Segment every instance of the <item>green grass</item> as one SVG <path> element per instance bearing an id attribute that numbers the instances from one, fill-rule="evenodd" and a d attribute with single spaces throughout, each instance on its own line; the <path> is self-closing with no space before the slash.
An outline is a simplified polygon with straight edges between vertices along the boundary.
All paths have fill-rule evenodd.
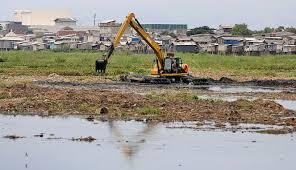
<path id="1" fill-rule="evenodd" d="M 137 112 L 141 115 L 146 116 L 156 115 L 160 114 L 160 110 L 156 108 L 148 106 L 141 108 L 139 108 Z"/>
<path id="2" fill-rule="evenodd" d="M 184 63 L 189 64 L 191 72 L 199 74 L 208 73 L 214 75 L 227 73 L 228 75 L 239 76 L 248 76 L 257 78 L 266 77 L 275 77 L 296 78 L 296 55 L 263 56 L 256 57 L 250 56 L 226 56 L 203 54 L 184 54 L 180 53 L 176 55 L 182 57 Z M 83 75 L 95 75 L 94 66 L 95 60 L 102 57 L 102 53 L 84 52 L 72 52 L 68 53 L 44 51 L 40 52 L 10 51 L 11 52 L 0 51 L 0 58 L 2 59 L 0 63 L 0 74 L 5 75 L 48 75 L 52 73 L 56 73 L 61 75 L 70 76 L 74 75 L 78 76 Z M 106 72 L 108 76 L 114 76 L 130 72 L 133 72 L 148 75 L 153 64 L 154 55 L 117 53 L 112 56 Z"/>

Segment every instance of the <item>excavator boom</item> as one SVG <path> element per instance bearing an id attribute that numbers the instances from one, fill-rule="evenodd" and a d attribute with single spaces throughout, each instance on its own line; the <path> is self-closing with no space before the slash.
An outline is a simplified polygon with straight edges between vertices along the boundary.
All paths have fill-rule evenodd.
<path id="1" fill-rule="evenodd" d="M 187 74 L 188 70 L 188 65 L 184 65 L 187 69 L 184 70 L 181 59 L 179 58 L 175 58 L 174 56 L 166 57 L 164 52 L 160 46 L 154 40 L 145 30 L 136 18 L 134 13 L 129 13 L 125 20 L 122 24 L 118 32 L 113 41 L 106 54 L 104 54 L 103 59 L 99 60 L 96 61 L 96 72 L 100 71 L 104 73 L 109 60 L 114 50 L 118 45 L 120 42 L 121 38 L 126 30 L 127 30 L 130 25 L 138 34 L 153 50 L 156 55 L 157 61 L 156 65 L 152 70 L 152 75 L 156 75 L 168 77 L 179 77 L 185 75 L 183 74 Z"/>

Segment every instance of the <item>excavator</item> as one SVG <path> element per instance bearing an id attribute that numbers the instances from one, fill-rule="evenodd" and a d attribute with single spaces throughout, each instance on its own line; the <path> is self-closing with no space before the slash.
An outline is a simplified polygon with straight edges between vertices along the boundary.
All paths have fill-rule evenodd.
<path id="1" fill-rule="evenodd" d="M 153 50 L 156 55 L 156 58 L 154 66 L 151 70 L 151 77 L 169 80 L 180 81 L 184 77 L 188 76 L 189 72 L 189 66 L 183 63 L 181 58 L 175 57 L 173 53 L 166 53 L 160 46 L 145 30 L 137 19 L 134 13 L 129 13 L 125 20 L 122 24 L 114 40 L 109 48 L 108 47 L 107 53 L 104 54 L 102 59 L 96 60 L 96 72 L 106 73 L 105 72 L 107 64 L 115 49 L 120 42 L 121 38 L 128 27 L 131 26 L 138 34 Z"/>

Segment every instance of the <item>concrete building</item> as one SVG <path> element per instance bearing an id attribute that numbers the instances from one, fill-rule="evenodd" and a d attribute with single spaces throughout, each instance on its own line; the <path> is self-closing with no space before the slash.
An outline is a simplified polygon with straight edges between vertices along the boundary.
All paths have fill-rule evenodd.
<path id="1" fill-rule="evenodd" d="M 28 27 L 23 25 L 22 24 L 21 22 L 9 21 L 0 21 L 0 31 L 5 31 L 7 33 L 11 31 L 17 34 L 26 34 L 28 31 Z"/>
<path id="2" fill-rule="evenodd" d="M 220 25 L 217 31 L 216 30 L 216 34 L 221 35 L 231 35 L 231 34 L 233 27 L 232 25 Z"/>
<path id="3" fill-rule="evenodd" d="M 55 10 L 15 10 L 13 14 L 14 16 L 14 21 L 21 22 L 25 25 L 29 26 L 36 25 L 55 25 L 55 19 L 60 18 L 71 18 L 70 13 L 67 11 L 59 10 L 61 11 Z"/>
<path id="4" fill-rule="evenodd" d="M 115 36 L 117 33 L 121 25 L 121 23 L 117 23 L 116 20 L 106 20 L 108 21 L 103 21 L 99 23 L 99 29 L 102 37 L 103 36 L 115 37 Z M 129 28 L 125 31 L 125 35 L 127 36 L 131 36 L 133 33 L 133 31 L 131 27 Z"/>
<path id="5" fill-rule="evenodd" d="M 171 32 L 177 34 L 185 35 L 187 31 L 188 27 L 186 24 L 142 24 L 142 25 L 147 31 L 152 32 L 160 33 L 165 32 Z"/>
<path id="6" fill-rule="evenodd" d="M 76 26 L 76 24 L 77 20 L 73 18 L 58 18 L 54 20 L 55 24 L 55 25 L 64 26 Z"/>

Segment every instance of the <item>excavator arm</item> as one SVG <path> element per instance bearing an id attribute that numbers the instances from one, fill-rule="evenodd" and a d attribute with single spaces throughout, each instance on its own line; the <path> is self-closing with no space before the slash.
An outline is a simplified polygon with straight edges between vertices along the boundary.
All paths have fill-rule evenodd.
<path id="1" fill-rule="evenodd" d="M 109 48 L 107 54 L 105 54 L 103 60 L 97 60 L 96 63 L 96 71 L 100 70 L 104 72 L 109 59 L 113 53 L 113 52 L 116 46 L 117 47 L 120 42 L 121 38 L 126 30 L 130 26 L 135 30 L 148 45 L 152 48 L 155 53 L 157 57 L 157 65 L 158 71 L 163 69 L 164 65 L 164 59 L 165 55 L 162 49 L 161 48 L 151 37 L 144 29 L 136 18 L 134 13 L 129 13 L 125 20 L 122 24 L 113 42 Z"/>

